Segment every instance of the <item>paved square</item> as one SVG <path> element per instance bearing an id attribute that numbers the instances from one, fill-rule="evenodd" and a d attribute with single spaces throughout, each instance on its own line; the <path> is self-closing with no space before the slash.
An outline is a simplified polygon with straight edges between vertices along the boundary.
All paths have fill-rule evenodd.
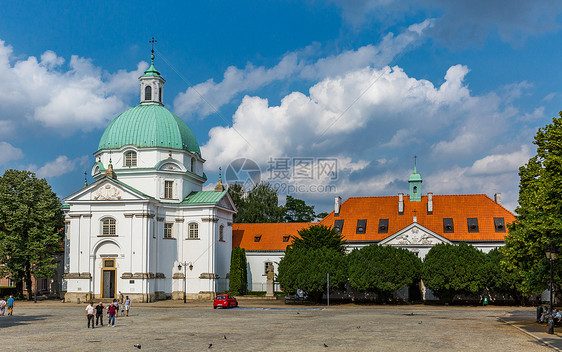
<path id="1" fill-rule="evenodd" d="M 179 302 L 166 302 L 133 305 L 130 317 L 118 317 L 115 328 L 105 326 L 93 329 L 86 329 L 85 305 L 44 302 L 35 304 L 17 302 L 13 317 L 0 317 L 1 350 L 22 351 L 90 351 L 95 350 L 130 351 L 137 350 L 133 345 L 141 344 L 142 350 L 155 351 L 387 351 L 547 351 L 551 350 L 531 337 L 497 319 L 511 308 L 404 306 L 369 306 L 341 305 L 328 308 L 285 305 L 275 301 L 240 301 L 241 309 L 213 310 L 211 302 L 191 302 L 184 306 Z"/>

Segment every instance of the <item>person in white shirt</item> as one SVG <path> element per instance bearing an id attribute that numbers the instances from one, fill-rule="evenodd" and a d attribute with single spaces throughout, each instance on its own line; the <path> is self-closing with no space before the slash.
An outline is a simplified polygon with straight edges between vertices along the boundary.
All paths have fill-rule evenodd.
<path id="1" fill-rule="evenodd" d="M 94 327 L 94 317 L 95 309 L 93 305 L 93 302 L 90 302 L 86 309 L 85 309 L 88 322 L 88 328 L 90 328 L 90 321 L 92 330 Z"/>

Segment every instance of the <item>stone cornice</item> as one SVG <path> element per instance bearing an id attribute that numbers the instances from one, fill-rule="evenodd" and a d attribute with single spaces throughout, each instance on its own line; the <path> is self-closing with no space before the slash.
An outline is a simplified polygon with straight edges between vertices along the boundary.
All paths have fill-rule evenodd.
<path id="1" fill-rule="evenodd" d="M 201 273 L 199 277 L 201 279 L 219 279 L 219 275 L 215 273 Z"/>
<path id="2" fill-rule="evenodd" d="M 205 217 L 200 219 L 204 222 L 216 222 L 214 223 L 218 222 L 219 219 L 215 217 Z"/>
<path id="3" fill-rule="evenodd" d="M 90 273 L 85 272 L 83 273 L 67 273 L 63 275 L 63 278 L 68 279 L 91 279 L 92 277 Z"/>

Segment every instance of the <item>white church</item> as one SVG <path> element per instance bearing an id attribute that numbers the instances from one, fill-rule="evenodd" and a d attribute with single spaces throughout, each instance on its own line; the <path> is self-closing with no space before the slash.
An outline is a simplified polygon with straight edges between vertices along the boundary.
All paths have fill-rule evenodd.
<path id="1" fill-rule="evenodd" d="M 73 302 L 105 298 L 119 298 L 127 295 L 135 302 L 149 302 L 161 299 L 203 298 L 210 298 L 228 288 L 228 276 L 232 243 L 232 219 L 236 209 L 220 179 L 214 191 L 203 191 L 202 187 L 206 179 L 203 169 L 204 161 L 196 138 L 184 121 L 163 106 L 163 86 L 165 81 L 154 67 L 154 53 L 150 66 L 140 78 L 140 104 L 120 114 L 107 127 L 100 140 L 91 174 L 95 181 L 67 197 L 63 206 L 66 222 L 64 291 L 66 301 Z"/>

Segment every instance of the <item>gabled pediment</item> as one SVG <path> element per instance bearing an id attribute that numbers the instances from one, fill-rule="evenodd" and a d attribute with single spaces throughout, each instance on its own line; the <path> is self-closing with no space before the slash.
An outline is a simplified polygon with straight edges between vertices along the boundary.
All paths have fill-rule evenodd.
<path id="1" fill-rule="evenodd" d="M 100 201 L 119 201 L 142 200 L 150 199 L 150 197 L 121 182 L 115 180 L 108 177 L 104 177 L 79 191 L 71 195 L 64 200 L 67 202 L 79 201 L 77 202 L 89 201 L 93 202 Z"/>
<path id="2" fill-rule="evenodd" d="M 187 170 L 183 164 L 178 161 L 174 159 L 169 158 L 161 161 L 155 166 L 155 169 L 159 171 L 170 171 L 183 172 L 187 172 Z"/>
<path id="3" fill-rule="evenodd" d="M 408 226 L 386 238 L 378 243 L 381 245 L 404 246 L 412 245 L 417 246 L 431 246 L 443 243 L 451 244 L 451 242 L 447 239 L 417 223 L 413 223 Z"/>
<path id="4" fill-rule="evenodd" d="M 227 192 L 224 197 L 219 201 L 217 205 L 223 208 L 230 209 L 228 210 L 236 211 L 233 201 L 230 198 Z"/>

